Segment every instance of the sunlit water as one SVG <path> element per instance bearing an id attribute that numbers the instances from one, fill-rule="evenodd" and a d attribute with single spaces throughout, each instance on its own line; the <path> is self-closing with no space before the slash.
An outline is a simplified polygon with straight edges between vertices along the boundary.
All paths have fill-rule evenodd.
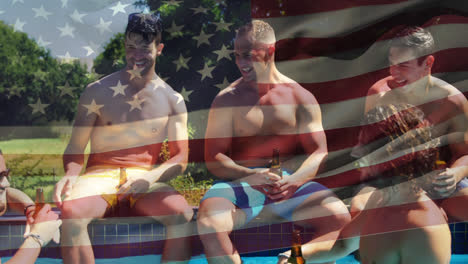
<path id="1" fill-rule="evenodd" d="M 127 257 L 116 259 L 97 259 L 95 264 L 133 264 L 160 263 L 160 255 L 146 255 L 144 256 Z M 277 258 L 275 257 L 243 257 L 244 264 L 277 264 Z M 464 264 L 468 263 L 468 255 L 452 255 L 452 258 L 450 264 Z M 59 264 L 64 263 L 59 259 L 41 258 L 36 261 L 36 264 Z M 336 264 L 360 264 L 352 256 L 348 256 L 348 257 L 338 260 Z M 207 262 L 202 256 L 191 260 L 189 264 L 206 264 Z M 2 258 L 2 262 L 7 260 L 10 258 Z"/>

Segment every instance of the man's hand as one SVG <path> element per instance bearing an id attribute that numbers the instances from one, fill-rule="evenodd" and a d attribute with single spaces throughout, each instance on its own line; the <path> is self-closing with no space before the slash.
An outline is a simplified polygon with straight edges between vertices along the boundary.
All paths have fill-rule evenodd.
<path id="1" fill-rule="evenodd" d="M 43 208 L 39 211 L 33 225 L 31 227 L 31 233 L 34 234 L 39 235 L 43 241 L 45 246 L 53 238 L 58 234 L 58 229 L 61 225 L 62 221 L 58 219 L 58 215 L 52 211 L 50 205 L 45 204 Z"/>
<path id="2" fill-rule="evenodd" d="M 135 176 L 131 175 L 128 175 L 127 180 L 125 183 L 120 186 L 118 192 L 117 190 L 117 194 L 119 201 L 126 199 L 130 196 L 131 196 L 136 199 L 145 194 L 149 191 L 150 183 L 146 178 L 144 173 L 143 175 L 139 175 Z"/>
<path id="3" fill-rule="evenodd" d="M 33 218 L 35 211 L 35 205 L 29 205 L 25 210 L 25 216 L 27 221 L 26 222 L 25 230 L 24 235 L 25 238 L 30 232 L 31 226 L 34 222 L 34 216 Z"/>
<path id="4" fill-rule="evenodd" d="M 55 186 L 53 199 L 59 209 L 60 208 L 62 207 L 62 198 L 63 194 L 65 196 L 65 200 L 69 198 L 71 194 L 73 184 L 75 183 L 78 177 L 79 176 L 64 176 Z"/>
<path id="5" fill-rule="evenodd" d="M 447 168 L 447 169 L 435 175 L 432 180 L 433 188 L 433 189 L 441 198 L 445 198 L 451 195 L 452 195 L 455 190 L 457 185 L 457 181 L 460 171 L 458 168 Z"/>
<path id="6" fill-rule="evenodd" d="M 301 184 L 290 177 L 284 177 L 284 178 L 277 181 L 271 185 L 272 189 L 270 191 L 267 195 L 270 199 L 276 202 L 283 201 L 281 200 L 286 200 L 293 196 L 294 194 L 301 185 Z"/>
<path id="7" fill-rule="evenodd" d="M 270 170 L 266 168 L 262 168 L 260 169 L 255 169 L 256 173 L 253 174 L 243 178 L 240 180 L 246 182 L 253 188 L 267 195 L 272 191 L 272 185 L 276 182 L 282 179 L 281 178 L 281 177 L 271 172 L 270 171 Z"/>

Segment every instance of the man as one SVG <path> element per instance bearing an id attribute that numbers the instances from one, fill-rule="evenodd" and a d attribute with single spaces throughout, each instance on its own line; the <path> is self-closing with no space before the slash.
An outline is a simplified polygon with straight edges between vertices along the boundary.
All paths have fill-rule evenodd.
<path id="1" fill-rule="evenodd" d="M 130 15 L 125 33 L 126 68 L 89 85 L 81 96 L 71 138 L 64 155 L 65 176 L 56 184 L 54 199 L 62 211 L 64 221 L 62 239 L 64 263 L 94 263 L 94 258 L 87 231 L 87 226 L 91 220 L 124 211 L 135 216 L 151 216 L 167 227 L 167 236 L 162 258 L 162 262 L 188 261 L 191 254 L 189 239 L 189 225 L 193 212 L 183 197 L 169 186 L 162 183 L 182 173 L 185 169 L 188 157 L 187 113 L 183 98 L 167 84 L 159 78 L 155 72 L 155 63 L 164 46 L 161 42 L 162 25 L 158 15 L 144 14 L 135 13 Z M 162 148 L 162 143 L 167 137 L 170 159 L 158 163 Z M 84 165 L 84 150 L 89 140 L 91 147 L 85 173 L 78 177 Z M 65 194 L 65 202 L 60 198 Z"/>
<path id="2" fill-rule="evenodd" d="M 33 223 L 33 216 L 35 207 L 33 202 L 30 197 L 21 191 L 17 189 L 11 187 L 8 179 L 10 171 L 7 169 L 5 161 L 3 154 L 0 149 L 0 215 L 3 215 L 7 211 L 9 206 L 13 211 L 20 213 L 24 213 L 27 218 L 27 224 L 25 234 L 29 233 L 29 225 Z"/>
<path id="3" fill-rule="evenodd" d="M 33 217 L 35 209 L 34 203 L 29 196 L 17 189 L 10 187 L 10 184 L 8 180 L 9 171 L 6 166 L 2 152 L 0 150 L 0 217 L 7 211 L 8 207 L 15 211 L 26 214 L 27 222 L 25 233 L 25 240 L 21 246 L 12 258 L 5 263 L 10 264 L 21 264 L 34 263 L 39 255 L 41 247 L 47 244 L 52 238 L 57 231 L 61 223 L 61 220 L 57 220 L 59 215 L 51 211 L 50 205 L 45 205 L 38 213 L 35 218 Z"/>
<path id="4" fill-rule="evenodd" d="M 330 190 L 319 184 L 311 181 L 315 176 L 323 159 L 327 156 L 326 138 L 322 127 L 320 108 L 313 95 L 294 81 L 280 73 L 276 68 L 274 63 L 275 39 L 274 32 L 270 25 L 260 20 L 255 20 L 238 30 L 235 42 L 236 63 L 243 76 L 217 95 L 210 110 L 206 132 L 205 149 L 205 160 L 209 170 L 225 182 L 217 183 L 207 192 L 200 205 L 198 217 L 198 229 L 209 263 L 241 263 L 240 256 L 229 238 L 229 233 L 255 218 L 261 211 L 267 220 L 276 215 L 300 225 L 313 227 L 316 232 L 317 243 L 335 239 L 338 231 L 350 218 L 345 206 Z M 273 149 L 278 149 L 280 153 L 283 178 L 268 169 Z"/>
<path id="5" fill-rule="evenodd" d="M 379 188 L 367 193 L 363 193 L 354 198 L 363 204 L 363 210 L 357 212 L 352 221 L 341 230 L 340 239 L 331 245 L 304 245 L 303 253 L 308 262 L 317 263 L 339 259 L 359 249 L 361 263 L 375 263 L 384 264 L 388 263 L 435 264 L 450 262 L 451 252 L 451 236 L 444 214 L 420 187 L 422 181 L 426 180 L 423 175 L 433 170 L 438 157 L 437 140 L 432 137 L 430 123 L 425 121 L 423 112 L 415 106 L 401 105 L 378 106 L 369 111 L 366 115 L 366 122 L 374 124 L 372 135 L 365 134 L 365 137 L 378 135 L 389 140 L 383 140 L 364 151 L 367 157 L 385 157 L 386 161 L 376 165 L 362 168 L 362 173 L 369 174 L 377 179 L 373 185 Z"/>
<path id="6" fill-rule="evenodd" d="M 430 193 L 432 198 L 443 199 L 438 202 L 448 215 L 459 221 L 468 221 L 468 211 L 465 206 L 468 201 L 468 180 L 464 177 L 468 176 L 468 146 L 465 142 L 464 135 L 468 127 L 466 107 L 467 101 L 464 95 L 453 86 L 431 75 L 431 70 L 436 58 L 431 54 L 434 50 L 434 39 L 428 31 L 419 27 L 410 27 L 401 31 L 391 42 L 389 51 L 390 75 L 374 84 L 370 89 L 366 101 L 365 111 L 367 112 L 376 106 L 397 103 L 408 103 L 421 108 L 429 122 L 434 125 L 433 136 L 442 138 L 441 142 L 447 142 L 448 147 L 442 146 L 440 159 L 450 166 L 445 170 L 431 172 L 432 184 L 424 189 Z"/>

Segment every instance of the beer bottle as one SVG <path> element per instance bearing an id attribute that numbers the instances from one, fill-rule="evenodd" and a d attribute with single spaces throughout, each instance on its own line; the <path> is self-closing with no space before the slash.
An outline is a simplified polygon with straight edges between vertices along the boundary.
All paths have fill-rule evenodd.
<path id="1" fill-rule="evenodd" d="M 126 168 L 122 167 L 120 167 L 120 174 L 119 187 L 123 185 L 127 180 L 127 175 Z"/>
<path id="2" fill-rule="evenodd" d="M 299 230 L 295 229 L 292 234 L 292 242 L 291 255 L 288 259 L 287 263 L 296 264 L 306 264 L 305 260 L 302 256 L 301 243 L 301 235 Z"/>
<path id="3" fill-rule="evenodd" d="M 275 148 L 273 150 L 271 166 L 270 165 L 270 170 L 271 172 L 276 174 L 281 177 L 282 177 L 282 171 L 281 167 L 280 158 L 279 149 Z"/>
<path id="4" fill-rule="evenodd" d="M 43 188 L 37 188 L 36 190 L 35 207 L 33 216 L 34 218 L 35 219 L 39 211 L 43 208 L 45 204 L 44 193 Z"/>

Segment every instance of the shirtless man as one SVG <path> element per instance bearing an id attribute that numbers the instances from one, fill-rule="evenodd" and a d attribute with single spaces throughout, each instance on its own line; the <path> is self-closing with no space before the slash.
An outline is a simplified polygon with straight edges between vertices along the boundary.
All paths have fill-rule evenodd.
<path id="1" fill-rule="evenodd" d="M 349 220 L 349 214 L 344 204 L 325 187 L 312 181 L 327 153 L 325 134 L 322 127 L 320 107 L 313 95 L 294 81 L 280 73 L 276 68 L 274 61 L 275 39 L 274 32 L 270 25 L 262 21 L 256 20 L 240 28 L 235 39 L 235 49 L 236 63 L 243 76 L 218 94 L 214 100 L 209 115 L 205 143 L 205 159 L 208 169 L 215 175 L 224 181 L 216 184 L 207 192 L 200 205 L 198 217 L 198 229 L 209 263 L 241 263 L 241 259 L 228 234 L 252 220 L 263 210 L 267 220 L 276 215 L 300 225 L 313 227 L 317 231 L 316 238 L 311 242 L 318 242 L 335 239 L 338 235 L 337 231 Z M 273 149 L 279 149 L 284 178 L 275 174 L 268 169 Z M 298 153 L 298 149 L 302 149 L 302 153 Z"/>
<path id="2" fill-rule="evenodd" d="M 391 42 L 389 51 L 390 75 L 374 84 L 369 90 L 365 108 L 366 112 L 378 105 L 385 105 L 405 102 L 417 106 L 422 109 L 426 117 L 434 126 L 433 137 L 439 137 L 448 143 L 448 147 L 441 147 L 441 159 L 450 166 L 447 170 L 431 172 L 433 180 L 432 186 L 428 186 L 424 189 L 430 193 L 432 198 L 446 198 L 438 201 L 448 215 L 459 221 L 468 221 L 468 211 L 465 206 L 468 201 L 468 168 L 468 146 L 465 142 L 464 135 L 468 128 L 468 124 L 466 108 L 467 101 L 464 95 L 457 89 L 451 85 L 431 75 L 431 70 L 435 60 L 432 54 L 434 50 L 434 41 L 432 36 L 427 30 L 417 27 L 410 27 L 400 32 L 397 37 Z M 360 210 L 356 206 L 355 210 Z"/>
<path id="3" fill-rule="evenodd" d="M 365 117 L 376 116 L 385 113 L 385 118 L 392 118 L 376 124 L 376 131 L 393 140 L 373 147 L 366 155 L 373 156 L 381 156 L 380 151 L 386 152 L 387 166 L 382 163 L 371 167 L 362 168 L 362 172 L 366 174 L 373 174 L 379 181 L 376 185 L 379 189 L 367 193 L 363 193 L 354 198 L 364 204 L 364 210 L 357 212 L 352 221 L 342 229 L 339 239 L 329 248 L 324 245 L 303 245 L 303 254 L 308 263 L 318 263 L 339 259 L 359 249 L 361 264 L 370 263 L 389 264 L 393 263 L 410 264 L 449 264 L 451 255 L 451 237 L 445 216 L 435 203 L 430 199 L 420 187 L 420 182 L 425 180 L 422 175 L 433 170 L 438 156 L 437 143 L 432 137 L 431 128 L 424 123 L 424 115 L 421 110 L 415 107 L 404 110 L 400 106 L 386 105 L 371 109 Z"/>
<path id="4" fill-rule="evenodd" d="M 34 218 L 35 206 L 31 198 L 21 191 L 11 187 L 9 181 L 8 182 L 9 171 L 6 166 L 2 152 L 0 150 L 0 216 L 4 215 L 9 208 L 17 212 L 24 213 L 27 218 L 27 223 L 24 236 L 25 240 L 13 257 L 8 261 L 4 263 L 9 264 L 25 264 L 34 263 L 39 255 L 41 247 L 46 245 L 57 231 L 61 223 L 61 220 L 57 220 L 59 215 L 51 211 L 50 205 L 45 205 Z M 4 247 L 9 245 L 2 245 L 2 251 Z M 7 228 L 7 226 L 2 226 L 1 228 Z"/>
<path id="5" fill-rule="evenodd" d="M 94 257 L 87 231 L 87 226 L 92 219 L 100 218 L 113 213 L 124 207 L 132 214 L 138 216 L 150 216 L 166 226 L 167 234 L 162 262 L 189 260 L 191 253 L 188 235 L 190 231 L 188 223 L 192 217 L 193 212 L 183 197 L 170 187 L 162 183 L 182 173 L 185 169 L 188 157 L 187 113 L 183 98 L 167 84 L 159 78 L 155 72 L 155 63 L 164 46 L 161 42 L 162 25 L 159 17 L 153 14 L 130 14 L 125 34 L 126 68 L 89 85 L 81 96 L 71 138 L 64 155 L 64 165 L 66 174 L 56 185 L 54 198 L 64 217 L 62 249 L 64 263 L 94 263 Z M 171 158 L 158 164 L 162 143 L 167 137 Z M 78 177 L 84 165 L 84 150 L 89 140 L 91 145 L 91 151 L 84 175 Z M 127 179 L 119 178 L 124 172 L 122 168 L 126 168 Z"/>

